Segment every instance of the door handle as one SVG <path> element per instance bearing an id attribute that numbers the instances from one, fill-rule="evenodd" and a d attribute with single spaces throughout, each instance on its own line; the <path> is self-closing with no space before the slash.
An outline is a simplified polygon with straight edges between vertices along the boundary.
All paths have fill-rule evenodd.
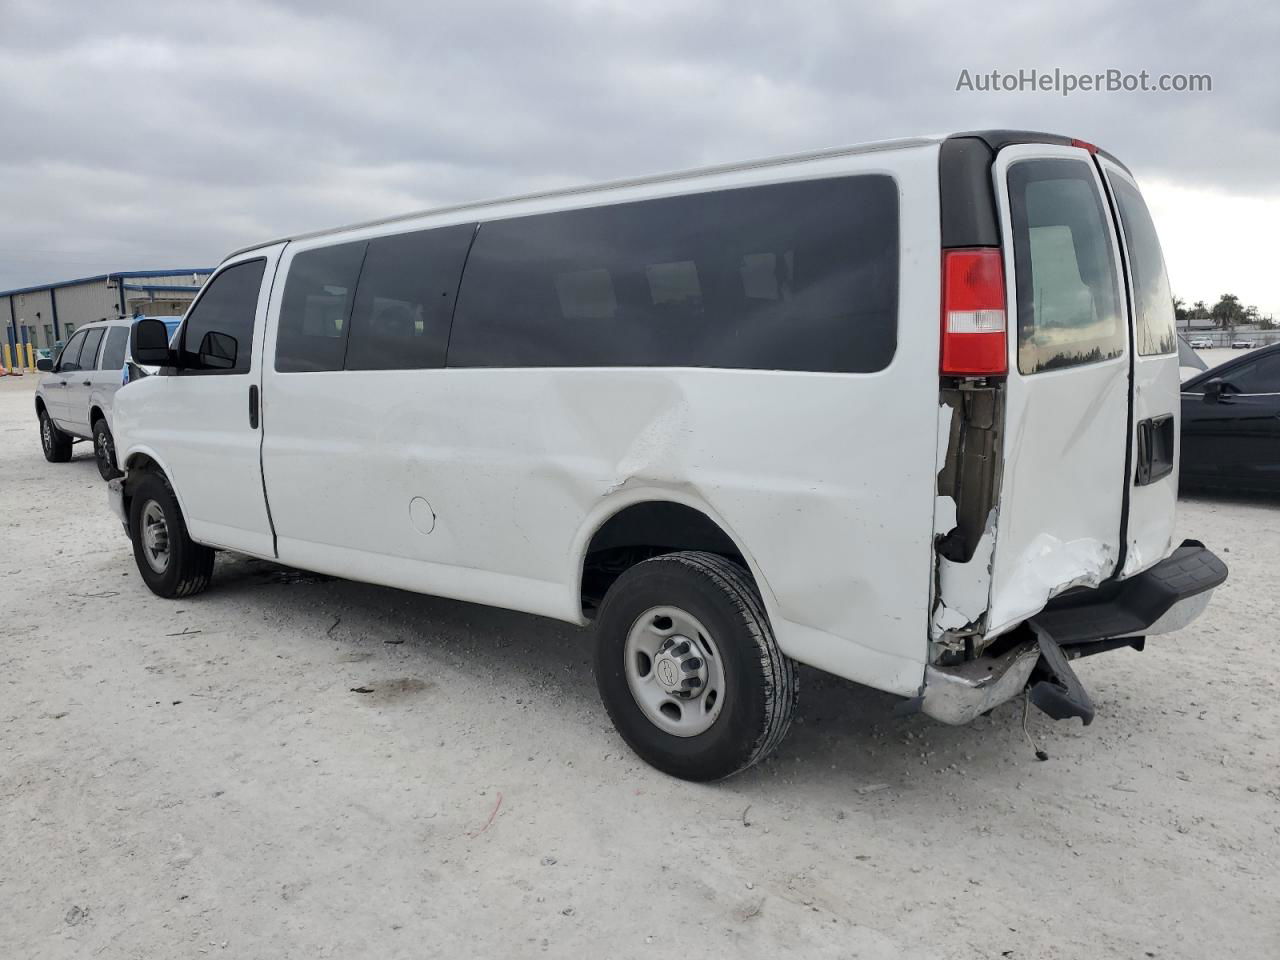
<path id="1" fill-rule="evenodd" d="M 91 381 L 89 380 L 84 380 L 86 381 L 82 381 L 82 385 L 87 386 L 91 386 Z"/>
<path id="2" fill-rule="evenodd" d="M 257 385 L 251 385 L 249 388 L 249 420 L 251 429 L 257 429 L 259 424 L 259 391 Z"/>
<path id="3" fill-rule="evenodd" d="M 66 380 L 62 380 L 61 382 L 60 380 L 60 386 L 64 387 L 68 385 Z"/>

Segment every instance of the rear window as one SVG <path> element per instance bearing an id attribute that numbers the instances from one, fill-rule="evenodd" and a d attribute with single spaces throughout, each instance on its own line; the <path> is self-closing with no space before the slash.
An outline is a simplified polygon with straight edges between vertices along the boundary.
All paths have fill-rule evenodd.
<path id="1" fill-rule="evenodd" d="M 1146 205 L 1139 191 L 1122 176 L 1111 176 L 1110 182 L 1116 200 L 1129 258 L 1135 308 L 1135 337 L 1139 355 L 1169 354 L 1178 350 L 1172 296 L 1157 234 Z"/>
<path id="2" fill-rule="evenodd" d="M 1015 258 L 1018 329 L 1018 368 L 1023 375 L 1106 360 L 1123 354 L 1126 329 L 1119 302 L 1117 272 L 1104 209 L 1091 166 L 1087 162 L 1062 159 L 1030 159 L 1011 164 L 1007 175 Z"/>
<path id="3" fill-rule="evenodd" d="M 899 230 L 897 186 L 888 175 L 865 175 L 704 193 L 538 215 L 481 224 L 467 261 L 448 351 L 449 366 L 681 366 L 869 373 L 887 367 L 896 347 Z"/>

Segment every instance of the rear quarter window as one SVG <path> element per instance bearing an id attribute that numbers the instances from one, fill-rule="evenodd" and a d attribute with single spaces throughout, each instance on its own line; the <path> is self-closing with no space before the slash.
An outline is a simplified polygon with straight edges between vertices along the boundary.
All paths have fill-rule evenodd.
<path id="1" fill-rule="evenodd" d="M 1106 216 L 1092 167 L 1084 161 L 1060 159 L 1031 159 L 1012 163 L 1007 174 L 1015 263 L 1018 329 L 1018 368 L 1026 374 L 1106 360 L 1122 355 L 1127 331 L 1118 296 L 1118 275 Z"/>
<path id="2" fill-rule="evenodd" d="M 898 185 L 887 175 L 862 175 L 719 191 L 625 203 L 483 223 L 479 228 L 464 272 L 448 353 L 448 366 L 683 366 L 857 373 L 887 367 L 896 348 L 899 241 Z"/>

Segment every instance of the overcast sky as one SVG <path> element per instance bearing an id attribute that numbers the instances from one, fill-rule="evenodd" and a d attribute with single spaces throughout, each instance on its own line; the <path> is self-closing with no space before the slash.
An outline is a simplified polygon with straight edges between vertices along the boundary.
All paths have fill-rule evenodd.
<path id="1" fill-rule="evenodd" d="M 0 289 L 115 270 L 214 265 L 234 247 L 286 234 L 463 200 L 896 136 L 989 127 L 1041 128 L 1097 142 L 1128 162 L 1146 193 L 1165 246 L 1174 291 L 1189 302 L 1230 291 L 1280 318 L 1280 58 L 1280 3 L 1072 2 L 1049 14 L 1030 3 L 851 3 L 631 0 L 624 2 L 390 2 L 166 3 L 0 0 Z M 955 90 L 960 73 L 1054 70 L 1211 74 L 1213 90 L 1205 93 L 982 93 Z"/>

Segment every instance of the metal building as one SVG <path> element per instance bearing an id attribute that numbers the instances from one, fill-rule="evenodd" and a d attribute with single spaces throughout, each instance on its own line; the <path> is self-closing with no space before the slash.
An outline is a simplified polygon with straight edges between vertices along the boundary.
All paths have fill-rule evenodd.
<path id="1" fill-rule="evenodd" d="M 64 342 L 77 327 L 89 322 L 142 312 L 150 316 L 181 315 L 212 272 L 211 268 L 125 271 L 0 292 L 0 321 L 6 332 L 0 342 L 7 343 L 15 356 L 30 343 L 38 355 L 52 350 L 57 342 Z"/>

